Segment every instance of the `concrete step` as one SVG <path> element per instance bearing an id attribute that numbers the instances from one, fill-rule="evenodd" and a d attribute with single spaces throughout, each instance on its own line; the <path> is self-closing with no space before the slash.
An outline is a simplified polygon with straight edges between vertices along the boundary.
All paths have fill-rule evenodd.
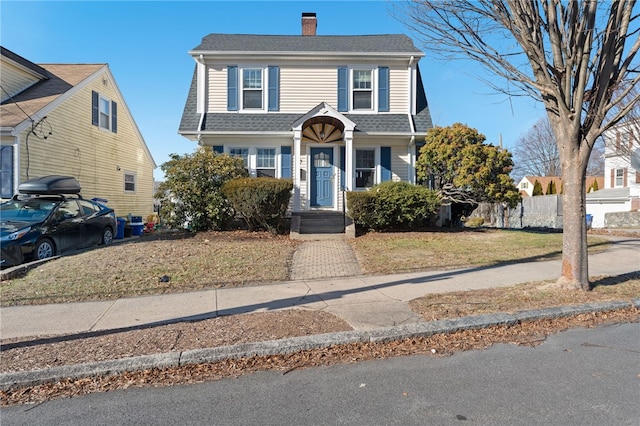
<path id="1" fill-rule="evenodd" d="M 345 219 L 342 213 L 338 212 L 307 212 L 295 214 L 299 217 L 299 234 L 340 234 L 344 233 L 345 223 Z"/>

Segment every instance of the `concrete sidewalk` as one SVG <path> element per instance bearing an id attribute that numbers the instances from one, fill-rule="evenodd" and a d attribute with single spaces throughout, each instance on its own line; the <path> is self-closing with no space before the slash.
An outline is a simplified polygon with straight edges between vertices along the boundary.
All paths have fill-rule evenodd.
<path id="1" fill-rule="evenodd" d="M 320 243 L 294 261 L 314 270 L 313 262 L 323 262 L 324 274 L 333 276 L 320 279 L 302 279 L 253 287 L 216 289 L 196 292 L 129 298 L 107 301 L 29 306 L 5 307 L 0 312 L 0 331 L 2 338 L 22 338 L 36 336 L 85 333 L 94 331 L 124 329 L 149 325 L 210 318 L 218 316 L 283 309 L 295 307 L 330 312 L 346 320 L 355 330 L 368 331 L 386 327 L 418 323 L 422 320 L 410 310 L 407 301 L 426 294 L 505 286 L 534 281 L 554 279 L 560 275 L 561 261 L 534 262 L 444 271 L 436 271 L 377 276 L 339 276 L 358 272 L 356 259 L 348 244 L 337 244 L 333 241 L 321 242 L 308 242 L 304 244 Z M 612 238 L 612 246 L 604 252 L 589 256 L 590 276 L 626 274 L 640 270 L 640 238 Z M 334 269 L 328 268 L 325 255 L 318 257 L 318 250 L 330 251 L 331 258 L 337 259 Z"/>

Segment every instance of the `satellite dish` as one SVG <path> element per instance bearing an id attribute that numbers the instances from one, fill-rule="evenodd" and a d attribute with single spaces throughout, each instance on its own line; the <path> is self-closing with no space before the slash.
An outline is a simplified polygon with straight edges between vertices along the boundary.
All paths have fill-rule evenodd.
<path id="1" fill-rule="evenodd" d="M 637 171 L 640 171 L 640 148 L 637 148 L 631 155 L 630 162 L 632 167 Z"/>

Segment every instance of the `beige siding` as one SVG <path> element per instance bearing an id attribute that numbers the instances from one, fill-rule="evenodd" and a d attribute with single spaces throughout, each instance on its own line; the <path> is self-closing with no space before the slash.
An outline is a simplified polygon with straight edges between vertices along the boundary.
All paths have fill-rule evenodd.
<path id="1" fill-rule="evenodd" d="M 280 112 L 302 112 L 307 111 L 316 106 L 322 102 L 326 102 L 331 105 L 337 106 L 337 67 L 333 66 L 315 67 L 300 65 L 298 66 L 291 66 L 281 67 L 280 86 Z"/>
<path id="2" fill-rule="evenodd" d="M 409 98 L 408 89 L 409 85 L 408 78 L 409 74 L 407 68 L 395 67 L 390 67 L 389 73 L 390 79 L 389 102 L 390 100 L 390 113 L 394 113 L 398 114 L 403 113 L 408 113 L 409 109 Z"/>
<path id="3" fill-rule="evenodd" d="M 7 93 L 13 96 L 34 84 L 38 80 L 34 77 L 16 67 L 5 60 L 2 60 L 1 64 L 0 83 L 3 90 L 0 95 L 0 99 L 4 100 L 8 98 Z"/>
<path id="4" fill-rule="evenodd" d="M 397 181 L 409 181 L 408 174 L 410 161 L 406 146 L 393 146 L 391 150 L 391 158 L 392 180 Z"/>
<path id="5" fill-rule="evenodd" d="M 208 86 L 207 101 L 207 110 L 210 112 L 227 112 L 227 68 L 223 66 L 208 67 L 208 75 L 207 82 Z"/>
<path id="6" fill-rule="evenodd" d="M 337 70 L 338 64 L 330 64 L 318 66 L 314 66 L 303 64 L 281 64 L 280 69 L 280 113 L 299 113 L 308 111 L 322 102 L 326 102 L 337 108 Z M 209 65 L 207 69 L 207 111 L 220 113 L 227 111 L 227 67 L 220 65 Z M 391 66 L 390 71 L 390 113 L 407 113 L 409 100 L 408 89 L 408 78 L 409 74 L 406 67 L 398 66 Z"/>
<path id="7" fill-rule="evenodd" d="M 20 135 L 21 145 L 20 161 L 21 181 L 26 180 L 27 160 L 29 169 L 29 179 L 52 174 L 71 175 L 78 179 L 82 187 L 83 198 L 103 197 L 109 201 L 107 205 L 115 209 L 118 216 L 125 216 L 129 214 L 146 216 L 153 212 L 153 165 L 144 148 L 143 141 L 139 139 L 134 125 L 130 120 L 124 103 L 110 81 L 105 86 L 100 77 L 63 102 L 56 108 L 47 114 L 47 122 L 51 124 L 52 133 L 47 140 L 39 139 L 31 135 L 29 139 L 29 155 L 27 156 L 25 143 L 28 129 Z M 91 123 L 92 112 L 91 103 L 92 89 L 118 103 L 118 132 L 114 133 L 100 129 Z M 124 171 L 136 172 L 136 193 L 124 193 Z"/>

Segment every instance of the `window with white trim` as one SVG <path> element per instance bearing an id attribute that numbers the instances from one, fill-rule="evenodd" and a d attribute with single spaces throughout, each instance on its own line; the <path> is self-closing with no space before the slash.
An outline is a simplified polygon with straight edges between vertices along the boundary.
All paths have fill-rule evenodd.
<path id="1" fill-rule="evenodd" d="M 352 110 L 373 110 L 373 86 L 372 82 L 373 78 L 373 70 L 369 69 L 352 69 Z"/>
<path id="2" fill-rule="evenodd" d="M 623 187 L 624 185 L 624 177 L 625 169 L 623 168 L 618 168 L 620 169 L 615 169 L 615 182 L 614 186 L 617 187 Z"/>
<path id="3" fill-rule="evenodd" d="M 124 191 L 127 192 L 135 192 L 136 190 L 136 173 L 134 172 L 129 172 L 125 171 L 124 174 Z"/>
<path id="4" fill-rule="evenodd" d="M 111 100 L 107 99 L 100 95 L 99 98 L 99 127 L 106 130 L 111 130 L 111 115 L 112 117 L 111 108 Z"/>
<path id="5" fill-rule="evenodd" d="M 276 177 L 276 148 L 258 148 L 256 151 L 256 173 L 257 177 Z"/>
<path id="6" fill-rule="evenodd" d="M 356 188 L 367 188 L 371 187 L 375 184 L 376 180 L 375 149 L 356 149 Z"/>
<path id="7" fill-rule="evenodd" d="M 235 148 L 235 147 L 229 149 L 229 155 L 233 157 L 242 158 L 244 167 L 248 170 L 249 166 L 249 149 L 247 148 Z"/>
<path id="8" fill-rule="evenodd" d="M 14 149 L 12 145 L 2 145 L 0 148 L 0 198 L 11 198 L 13 195 L 14 169 Z"/>
<path id="9" fill-rule="evenodd" d="M 263 69 L 259 68 L 242 69 L 243 76 L 242 83 L 242 103 L 243 109 L 263 109 Z"/>

